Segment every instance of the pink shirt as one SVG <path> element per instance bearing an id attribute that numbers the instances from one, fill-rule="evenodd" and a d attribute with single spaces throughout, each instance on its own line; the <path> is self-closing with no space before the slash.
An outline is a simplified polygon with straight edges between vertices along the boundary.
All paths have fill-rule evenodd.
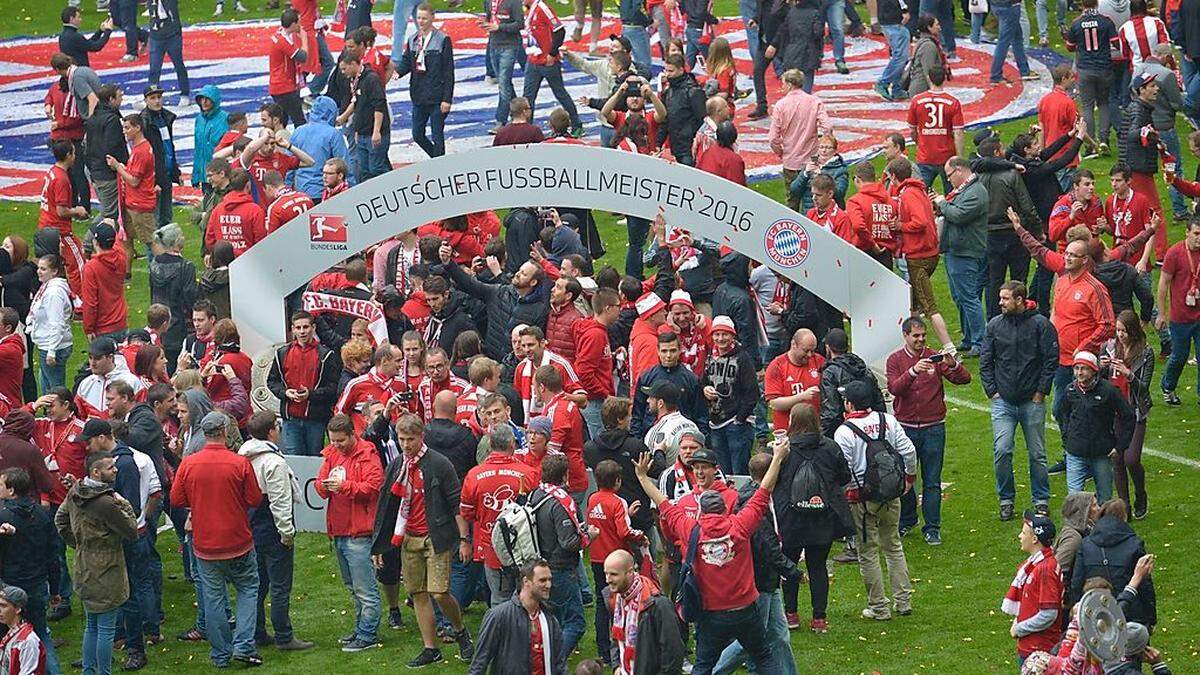
<path id="1" fill-rule="evenodd" d="M 782 159 L 782 168 L 792 170 L 802 170 L 806 165 L 809 158 L 817 152 L 818 135 L 832 133 L 831 123 L 822 100 L 801 90 L 797 89 L 790 92 L 777 102 L 772 110 L 769 140 L 772 151 Z"/>

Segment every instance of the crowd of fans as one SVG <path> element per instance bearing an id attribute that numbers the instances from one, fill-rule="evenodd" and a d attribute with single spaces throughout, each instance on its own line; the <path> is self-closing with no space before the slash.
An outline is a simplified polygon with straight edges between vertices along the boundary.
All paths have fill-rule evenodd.
<path id="1" fill-rule="evenodd" d="M 788 632 L 800 628 L 799 584 L 809 585 L 812 632 L 827 632 L 830 562 L 858 563 L 868 596 L 861 617 L 881 622 L 915 612 L 904 539 L 919 526 L 925 545 L 942 544 L 942 471 L 947 435 L 946 385 L 976 386 L 963 360 L 979 359 L 979 384 L 990 401 L 999 521 L 1012 521 L 1024 499 L 1020 548 L 1028 554 L 1003 601 L 1024 672 L 1167 672 L 1148 638 L 1157 620 L 1151 557 L 1129 524 L 1150 512 L 1142 452 L 1153 402 L 1153 368 L 1165 356 L 1161 401 L 1178 407 L 1177 382 L 1200 332 L 1200 224 L 1186 202 L 1200 187 L 1185 178 L 1175 116 L 1195 120 L 1200 102 L 1200 5 L 1168 2 L 1157 17 L 1139 0 L 1125 13 L 1084 0 L 1079 18 L 1057 17 L 1077 64 L 1056 66 L 1036 123 L 1005 145 L 993 130 L 978 131 L 969 154 L 961 102 L 946 88 L 956 61 L 951 0 L 869 2 L 870 24 L 886 36 L 892 56 L 875 88 L 887 100 L 910 99 L 907 133 L 882 137 L 886 166 L 845 162 L 825 103 L 811 94 L 828 23 L 835 69 L 845 73 L 844 34 L 866 30 L 849 1 L 758 3 L 747 16 L 757 118 L 770 117 L 770 148 L 780 157 L 788 205 L 904 277 L 912 286 L 912 317 L 903 322 L 881 379 L 852 351 L 841 313 L 797 283 L 676 223 L 628 217 L 624 271 L 597 264 L 605 249 L 589 211 L 545 206 L 466 214 L 395 236 L 321 274 L 288 300 L 288 341 L 271 354 L 259 385 L 229 310 L 229 264 L 313 205 L 391 169 L 389 82 L 408 76 L 415 143 L 438 157 L 454 99 L 454 48 L 429 5 L 397 1 L 392 55 L 377 50 L 367 2 L 349 3 L 344 51 L 334 61 L 315 0 L 293 0 L 271 40 L 268 96 L 254 114 L 224 109 L 216 86 L 189 91 L 177 1 L 150 3 L 150 30 L 139 33 L 137 2 L 112 0 L 113 20 L 125 28 L 130 63 L 148 46 L 152 78 L 137 112 L 88 65 L 88 54 L 105 48 L 113 21 L 84 36 L 78 7 L 67 6 L 46 103 L 51 155 L 34 242 L 9 234 L 0 248 L 0 569 L 0 668 L 12 673 L 62 673 L 48 625 L 84 609 L 83 673 L 110 673 L 114 647 L 124 649 L 123 670 L 144 669 L 161 635 L 163 579 L 158 523 L 171 523 L 196 600 L 195 624 L 178 639 L 210 642 L 213 665 L 261 665 L 260 647 L 310 650 L 290 621 L 299 484 L 284 455 L 321 456 L 315 487 L 352 611 L 340 649 L 358 653 L 381 643 L 381 627 L 400 628 L 406 601 L 424 644 L 408 666 L 436 664 L 449 643 L 472 672 L 560 674 L 591 626 L 599 657 L 575 672 L 728 672 L 746 662 L 762 673 L 796 673 Z M 591 9 L 591 55 L 565 49 L 566 28 L 545 0 L 486 2 L 489 75 L 499 87 L 495 144 L 579 143 L 585 127 L 562 83 L 563 62 L 597 77 L 596 95 L 577 102 L 597 112 L 602 144 L 622 151 L 660 154 L 745 185 L 745 166 L 736 149 L 737 66 L 705 3 L 621 1 L 622 32 L 601 41 L 598 3 L 576 2 L 575 41 Z M 199 105 L 190 181 L 204 193 L 193 224 L 175 224 L 171 190 L 184 175 L 159 73 L 170 55 L 184 106 Z M 1114 593 L 1128 620 L 1126 654 L 1102 663 L 1080 639 L 1079 599 L 1096 588 Z M 1023 4 L 991 0 L 999 24 L 998 65 L 1011 45 L 1025 78 Z M 357 314 L 300 309 L 319 295 L 353 299 L 382 310 L 382 327 Z M 962 338 L 952 337 L 930 280 L 943 258 Z M 130 309 L 125 290 L 135 258 L 147 257 L 151 306 Z M 1105 199 L 1079 155 L 1108 156 L 1113 129 L 1118 138 Z M 1012 465 L 1018 424 L 1028 449 L 1029 495 L 1019 500 Z M 1047 467 L 1046 409 L 1062 429 L 1063 461 Z M 1047 475 L 1064 470 L 1069 491 L 1055 527 Z M 542 81 L 560 102 L 543 129 L 533 114 Z M 476 601 L 490 606 L 474 636 L 462 616 Z M 769 105 L 764 80 L 774 61 L 783 94 Z M 202 241 L 203 270 L 182 254 L 188 236 Z M 1154 181 L 1160 170 L 1172 192 L 1165 212 Z M 78 374 L 66 370 L 75 351 L 88 354 Z M 971 1 L 973 43 L 985 24 Z M 1046 43 L 1046 6 L 1037 3 L 1042 44 Z M 516 64 L 525 78 L 521 97 L 511 83 Z"/>

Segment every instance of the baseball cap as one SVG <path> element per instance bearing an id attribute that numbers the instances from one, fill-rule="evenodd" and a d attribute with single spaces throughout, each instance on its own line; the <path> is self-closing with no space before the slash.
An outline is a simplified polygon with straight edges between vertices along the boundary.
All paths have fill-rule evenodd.
<path id="1" fill-rule="evenodd" d="M 646 318 L 665 308 L 666 304 L 662 300 L 655 292 L 647 292 L 636 301 L 635 305 L 639 318 Z"/>
<path id="2" fill-rule="evenodd" d="M 679 386 L 666 380 L 659 380 L 648 386 L 642 387 L 641 391 L 649 397 L 656 398 L 671 406 L 678 406 L 682 393 Z"/>
<path id="3" fill-rule="evenodd" d="M 0 598 L 20 609 L 24 609 L 28 601 L 28 596 L 25 590 L 15 586 L 8 585 L 0 589 Z"/>
<path id="4" fill-rule="evenodd" d="M 1075 353 L 1072 365 L 1082 365 L 1088 367 L 1094 371 L 1099 372 L 1099 364 L 1096 355 L 1091 352 L 1082 350 Z"/>
<path id="5" fill-rule="evenodd" d="M 102 222 L 94 226 L 93 230 L 94 240 L 103 248 L 110 248 L 115 244 L 116 236 L 116 232 L 113 226 L 106 222 Z"/>
<path id="6" fill-rule="evenodd" d="M 698 443 L 702 446 L 706 443 L 706 436 L 697 428 L 689 428 L 679 434 L 679 440 L 681 443 L 684 438 L 689 437 L 693 438 Z"/>
<path id="7" fill-rule="evenodd" d="M 1131 91 L 1136 92 L 1140 91 L 1141 88 L 1150 83 L 1155 81 L 1157 79 L 1148 73 L 1140 73 L 1131 80 Z"/>
<path id="8" fill-rule="evenodd" d="M 850 402 L 856 410 L 863 410 L 870 407 L 874 398 L 873 393 L 864 381 L 855 380 L 850 382 L 838 389 L 845 400 Z"/>
<path id="9" fill-rule="evenodd" d="M 694 310 L 695 308 L 691 297 L 689 293 L 681 289 L 677 289 L 671 293 L 670 300 L 667 307 L 677 304 L 683 304 Z"/>
<path id="10" fill-rule="evenodd" d="M 227 424 L 227 418 L 224 413 L 217 411 L 213 411 L 206 414 L 200 423 L 201 432 L 209 433 L 225 429 Z"/>
<path id="11" fill-rule="evenodd" d="M 726 509 L 726 505 L 720 492 L 713 490 L 706 490 L 701 493 L 699 500 L 700 513 L 719 514 L 725 513 Z"/>
<path id="12" fill-rule="evenodd" d="M 546 416 L 534 416 L 527 425 L 528 432 L 535 432 L 547 437 L 551 436 L 552 430 L 552 422 L 550 418 Z"/>
<path id="13" fill-rule="evenodd" d="M 117 351 L 117 347 L 115 341 L 108 337 L 100 337 L 93 339 L 89 346 L 89 355 L 93 357 L 102 357 L 115 355 Z"/>
<path id="14" fill-rule="evenodd" d="M 627 53 L 632 53 L 632 42 L 626 37 L 616 33 L 612 33 L 608 35 L 608 40 L 615 40 L 619 42 Z"/>
<path id="15" fill-rule="evenodd" d="M 715 467 L 720 465 L 718 457 L 713 450 L 703 447 L 696 450 L 687 461 L 689 466 L 698 463 L 706 463 Z"/>
<path id="16" fill-rule="evenodd" d="M 711 332 L 714 333 L 721 331 L 727 332 L 736 336 L 737 332 L 736 328 L 731 318 L 727 316 L 721 315 L 713 318 L 711 325 Z"/>
<path id="17" fill-rule="evenodd" d="M 110 422 L 104 419 L 92 418 L 86 422 L 82 431 L 79 435 L 80 440 L 86 442 L 98 436 L 112 436 L 113 432 Z"/>
<path id="18" fill-rule="evenodd" d="M 146 88 L 143 93 L 143 97 L 148 97 L 152 95 L 162 95 L 165 91 L 161 86 L 157 85 L 151 85 Z"/>
<path id="19" fill-rule="evenodd" d="M 126 336 L 126 343 L 132 344 L 130 343 L 139 342 L 147 344 L 152 342 L 151 336 L 148 330 L 144 329 L 136 329 L 130 331 Z"/>
<path id="20" fill-rule="evenodd" d="M 1039 513 L 1033 509 L 1028 509 L 1023 514 L 1024 522 L 1030 525 L 1031 529 L 1040 543 L 1047 547 L 1052 544 L 1056 536 L 1056 528 L 1052 519 L 1048 516 Z"/>

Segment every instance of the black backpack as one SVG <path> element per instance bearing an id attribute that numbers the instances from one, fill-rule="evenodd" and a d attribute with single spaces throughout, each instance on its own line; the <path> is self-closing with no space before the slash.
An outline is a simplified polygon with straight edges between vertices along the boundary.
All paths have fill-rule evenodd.
<path id="1" fill-rule="evenodd" d="M 793 476 L 789 493 L 789 505 L 799 513 L 806 514 L 819 515 L 828 511 L 829 505 L 825 495 L 825 487 L 823 478 L 817 467 L 814 458 L 802 458 Z"/>
<path id="2" fill-rule="evenodd" d="M 680 569 L 678 584 L 674 592 L 674 599 L 680 619 L 687 623 L 695 623 L 700 617 L 703 611 L 702 598 L 694 564 L 700 536 L 700 526 L 698 522 L 692 529 L 689 539 L 686 554 Z"/>
<path id="3" fill-rule="evenodd" d="M 848 421 L 843 424 L 866 443 L 866 469 L 863 480 L 859 485 L 863 498 L 868 501 L 885 502 L 898 498 L 903 495 L 906 487 L 906 474 L 904 458 L 887 439 L 886 419 L 883 412 L 879 412 L 879 438 L 872 438 L 856 425 Z"/>

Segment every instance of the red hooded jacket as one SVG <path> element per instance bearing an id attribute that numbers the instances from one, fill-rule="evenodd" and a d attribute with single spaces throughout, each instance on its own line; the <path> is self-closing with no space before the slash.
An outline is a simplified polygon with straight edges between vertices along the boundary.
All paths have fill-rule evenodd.
<path id="1" fill-rule="evenodd" d="M 357 439 L 357 444 L 350 454 L 346 454 L 331 445 L 322 450 L 323 463 L 319 470 L 314 487 L 321 498 L 328 500 L 326 517 L 327 523 L 327 534 L 332 537 L 345 536 L 355 537 L 370 536 L 373 531 L 379 493 L 384 481 L 384 471 L 374 445 L 368 441 Z M 339 491 L 334 493 L 325 489 L 323 484 L 336 466 L 344 469 L 344 479 Z"/>
<path id="2" fill-rule="evenodd" d="M 21 336 L 15 333 L 0 338 L 0 415 L 7 415 L 10 410 L 18 408 L 23 402 L 22 386 L 25 363 L 26 346 Z"/>
<path id="3" fill-rule="evenodd" d="M 127 257 L 122 247 L 114 246 L 108 250 L 97 249 L 95 254 L 84 265 L 82 276 L 82 320 L 84 333 L 100 335 L 127 329 L 127 307 L 124 284 L 127 267 Z"/>
<path id="4" fill-rule="evenodd" d="M 897 210 L 895 202 L 881 182 L 862 184 L 856 194 L 847 200 L 846 210 L 854 230 L 858 232 L 860 241 L 867 239 L 873 239 L 877 245 L 890 251 L 895 255 L 900 251 L 900 242 L 892 228 L 897 221 Z"/>
<path id="5" fill-rule="evenodd" d="M 211 250 L 217 241 L 225 240 L 232 243 L 235 257 L 239 256 L 264 237 L 266 233 L 264 211 L 247 192 L 234 191 L 229 193 L 213 210 L 210 216 L 205 236 L 206 249 Z"/>
<path id="6" fill-rule="evenodd" d="M 898 202 L 898 213 L 902 243 L 901 248 L 905 257 L 916 259 L 924 259 L 936 257 L 939 251 L 938 236 L 931 200 L 927 197 L 925 184 L 918 178 L 910 177 L 899 183 L 893 190 Z"/>
<path id="7" fill-rule="evenodd" d="M 579 385 L 586 391 L 589 400 L 603 400 L 609 396 L 616 395 L 613 375 L 614 361 L 606 328 L 592 317 L 588 317 L 576 322 L 573 327 L 575 346 L 575 356 L 574 363 Z"/>

